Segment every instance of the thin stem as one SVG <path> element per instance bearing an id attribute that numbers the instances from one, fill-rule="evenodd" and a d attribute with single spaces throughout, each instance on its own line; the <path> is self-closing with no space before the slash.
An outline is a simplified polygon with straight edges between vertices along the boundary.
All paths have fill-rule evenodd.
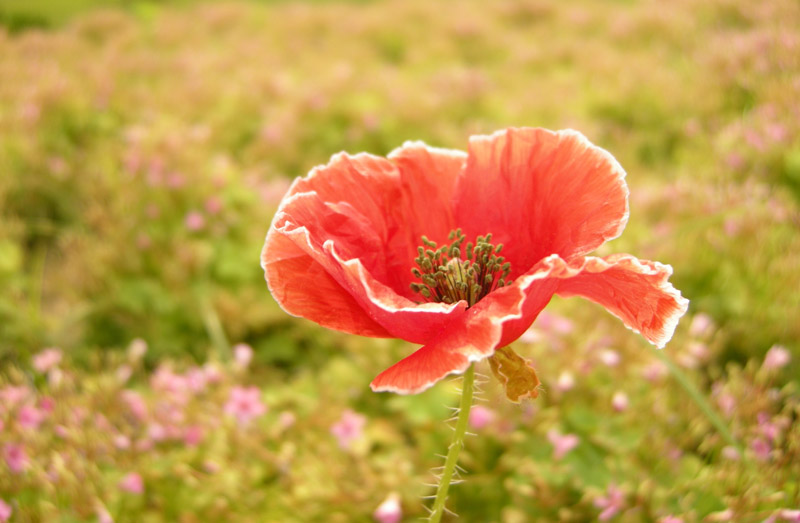
<path id="1" fill-rule="evenodd" d="M 709 421 L 726 441 L 735 448 L 743 455 L 741 446 L 722 419 L 713 409 L 704 396 L 689 379 L 683 371 L 668 358 L 664 351 L 660 350 L 654 351 L 657 356 L 668 368 L 672 375 L 703 413 Z"/>
<path id="2" fill-rule="evenodd" d="M 449 448 L 444 467 L 433 506 L 429 521 L 433 523 L 438 523 L 444 514 L 448 491 L 457 462 L 460 451 L 463 446 L 474 392 L 474 364 L 470 364 L 463 377 L 462 390 L 459 413 L 456 424 L 454 438 Z"/>

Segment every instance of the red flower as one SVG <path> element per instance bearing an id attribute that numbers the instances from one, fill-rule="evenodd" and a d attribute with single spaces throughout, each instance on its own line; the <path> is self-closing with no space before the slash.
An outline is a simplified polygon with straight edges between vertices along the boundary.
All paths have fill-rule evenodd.
<path id="1" fill-rule="evenodd" d="M 267 235 L 261 261 L 273 298 L 290 314 L 304 317 L 324 326 L 359 335 L 400 338 L 424 346 L 379 375 L 371 384 L 373 390 L 416 394 L 451 373 L 462 373 L 471 363 L 492 356 L 496 350 L 518 339 L 554 295 L 584 297 L 600 304 L 657 347 L 664 347 L 689 304 L 668 281 L 672 267 L 622 254 L 599 258 L 584 255 L 621 233 L 629 217 L 624 170 L 608 152 L 591 144 L 582 134 L 571 130 L 555 132 L 542 129 L 512 128 L 486 136 L 472 136 L 468 153 L 429 147 L 420 142 L 408 142 L 385 158 L 364 154 L 336 154 L 328 164 L 295 181 L 281 203 Z"/>

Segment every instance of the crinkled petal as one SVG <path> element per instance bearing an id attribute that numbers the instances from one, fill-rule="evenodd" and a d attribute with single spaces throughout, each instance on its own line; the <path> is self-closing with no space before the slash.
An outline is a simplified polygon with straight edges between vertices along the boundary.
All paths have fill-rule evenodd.
<path id="1" fill-rule="evenodd" d="M 385 329 L 374 321 L 350 294 L 346 292 L 314 258 L 298 247 L 289 237 L 271 230 L 267 237 L 262 256 L 262 264 L 271 294 L 287 313 L 296 316 L 304 317 L 325 327 L 359 335 L 378 337 L 391 337 Z"/>
<path id="2" fill-rule="evenodd" d="M 427 148 L 420 144 L 408 144 L 391 155 L 400 167 L 398 171 L 390 161 L 366 155 L 349 156 L 342 154 L 335 156 L 329 165 L 314 169 L 309 176 L 295 183 L 276 214 L 262 253 L 262 263 L 269 286 L 280 305 L 289 312 L 346 332 L 380 336 L 388 335 L 419 343 L 425 343 L 438 336 L 446 322 L 464 312 L 465 304 L 418 304 L 410 299 L 410 271 L 416 252 L 409 247 L 405 223 L 415 220 L 424 220 L 429 208 L 419 203 L 417 199 L 427 196 L 431 205 L 431 189 L 414 181 L 425 177 L 425 172 L 434 172 L 443 186 L 452 185 L 465 156 Z M 341 321 L 332 317 L 336 312 L 325 309 L 325 304 L 339 304 L 362 310 L 349 310 Z M 308 267 L 306 274 L 294 274 L 287 283 L 277 280 L 287 278 L 286 269 Z M 326 274 L 321 291 L 315 288 L 317 274 Z M 304 262 L 288 264 L 285 260 L 301 254 Z M 286 242 L 276 240 L 279 235 L 291 241 L 295 250 L 289 250 Z M 322 295 L 321 306 L 310 304 Z M 365 185 L 378 194 L 363 193 Z M 446 198 L 446 191 L 442 190 L 439 197 Z M 347 296 L 326 296 L 340 293 Z M 284 250 L 273 252 L 276 246 Z"/>
<path id="3" fill-rule="evenodd" d="M 520 337 L 530 326 L 555 293 L 564 296 L 580 295 L 600 304 L 623 321 L 625 325 L 661 348 L 670 339 L 679 319 L 686 311 L 689 302 L 667 281 L 672 268 L 656 262 L 641 260 L 629 255 L 616 255 L 605 258 L 581 257 L 568 262 L 556 255 L 551 255 L 537 263 L 530 271 L 516 279 L 511 285 L 495 291 L 466 311 L 466 315 L 449 325 L 439 338 L 380 374 L 371 384 L 373 390 L 412 394 L 424 390 L 451 373 L 462 373 L 471 361 L 478 361 L 492 355 L 497 348 L 508 345 Z"/>
<path id="4" fill-rule="evenodd" d="M 451 373 L 461 374 L 472 361 L 478 361 L 492 355 L 496 348 L 506 345 L 512 341 L 507 339 L 513 331 L 517 338 L 525 331 L 517 326 L 522 323 L 529 326 L 553 296 L 557 283 L 542 275 L 524 280 L 524 286 L 512 285 L 495 291 L 466 311 L 466 315 L 451 322 L 440 337 L 391 367 L 376 377 L 371 386 L 374 391 L 388 391 L 405 394 L 414 394 L 424 390 Z"/>
<path id="5" fill-rule="evenodd" d="M 671 339 L 679 319 L 687 310 L 689 302 L 667 281 L 672 273 L 672 267 L 654 261 L 642 260 L 627 254 L 617 254 L 604 258 L 588 257 L 565 264 L 556 262 L 555 273 L 564 278 L 559 284 L 557 293 L 562 297 L 581 296 L 597 303 L 622 320 L 625 325 L 635 332 L 640 333 L 651 343 L 661 348 Z"/>
<path id="6" fill-rule="evenodd" d="M 610 153 L 590 143 L 586 137 L 577 131 L 567 130 L 555 132 L 537 128 L 512 128 L 487 136 L 471 137 L 467 166 L 457 188 L 455 215 L 456 221 L 464 230 L 468 238 L 493 233 L 493 243 L 504 243 L 504 255 L 512 264 L 512 278 L 524 273 L 542 258 L 554 253 L 566 259 L 592 251 L 607 240 L 617 237 L 623 230 L 628 218 L 628 190 L 624 180 L 625 172 Z"/>

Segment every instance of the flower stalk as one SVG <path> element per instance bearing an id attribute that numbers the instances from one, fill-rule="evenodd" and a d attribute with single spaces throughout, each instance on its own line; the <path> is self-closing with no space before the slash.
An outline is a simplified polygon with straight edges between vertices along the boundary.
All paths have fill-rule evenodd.
<path id="1" fill-rule="evenodd" d="M 436 495 L 430 516 L 429 521 L 433 523 L 438 523 L 441 519 L 445 510 L 445 505 L 449 488 L 452 481 L 460 451 L 464 444 L 471 406 L 473 401 L 475 372 L 473 362 L 463 375 L 462 391 L 458 416 L 455 428 L 454 437 L 447 454 L 443 471 L 438 486 Z"/>

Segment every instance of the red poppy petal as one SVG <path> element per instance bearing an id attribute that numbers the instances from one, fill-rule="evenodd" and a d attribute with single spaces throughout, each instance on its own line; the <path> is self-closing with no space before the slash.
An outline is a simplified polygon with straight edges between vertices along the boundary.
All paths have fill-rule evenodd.
<path id="1" fill-rule="evenodd" d="M 465 152 L 431 147 L 421 142 L 406 142 L 403 146 L 391 152 L 388 157 L 397 167 L 400 174 L 401 195 L 387 211 L 389 220 L 399 225 L 396 233 L 388 239 L 386 249 L 392 276 L 396 280 L 387 282 L 400 293 L 412 298 L 408 292 L 410 283 L 417 282 L 410 271 L 423 235 L 440 244 L 446 243 L 449 232 L 459 226 L 454 222 L 452 205 L 457 179 L 463 171 L 467 157 Z"/>
<path id="2" fill-rule="evenodd" d="M 657 262 L 642 260 L 628 254 L 617 254 L 605 258 L 589 257 L 572 262 L 567 266 L 561 261 L 561 268 L 553 270 L 566 278 L 559 283 L 558 294 L 565 297 L 581 296 L 597 303 L 622 320 L 628 328 L 642 335 L 660 349 L 671 339 L 680 317 L 686 312 L 689 302 L 668 281 L 672 268 Z"/>
<path id="3" fill-rule="evenodd" d="M 463 317 L 450 323 L 440 337 L 380 374 L 372 383 L 373 390 L 410 394 L 421 392 L 450 373 L 462 373 L 471 361 L 478 361 L 489 356 L 498 348 L 512 343 L 528 328 L 556 292 L 565 297 L 579 295 L 598 303 L 622 320 L 625 325 L 661 348 L 671 338 L 679 318 L 686 312 L 688 301 L 667 281 L 672 272 L 670 267 L 656 262 L 640 260 L 630 255 L 616 255 L 605 258 L 587 257 L 568 262 L 556 255 L 550 255 L 507 287 L 496 290 L 468 310 Z"/>
<path id="4" fill-rule="evenodd" d="M 425 390 L 449 374 L 454 373 L 463 373 L 469 365 L 469 359 L 461 353 L 442 350 L 433 345 L 426 345 L 380 374 L 371 383 L 372 390 L 376 392 L 392 392 L 402 394 L 415 394 Z"/>
<path id="5" fill-rule="evenodd" d="M 593 145 L 580 132 L 569 130 L 555 132 L 536 128 L 511 128 L 488 136 L 474 136 L 470 139 L 469 156 L 465 173 L 460 179 L 456 194 L 456 220 L 469 237 L 492 233 L 494 243 L 504 243 L 504 255 L 512 264 L 512 278 L 525 273 L 539 260 L 554 253 L 566 259 L 589 252 L 621 233 L 628 219 L 627 187 L 624 181 L 625 171 L 607 151 Z"/>
<path id="6" fill-rule="evenodd" d="M 511 286 L 497 290 L 470 308 L 464 316 L 449 323 L 447 328 L 440 337 L 388 369 L 375 378 L 371 385 L 374 391 L 387 391 L 406 394 L 414 394 L 424 390 L 451 373 L 462 373 L 471 361 L 479 361 L 491 355 L 497 347 L 506 345 L 514 340 L 506 340 L 508 326 L 520 321 L 525 322 L 529 326 L 551 298 L 557 283 L 542 277 L 529 279 L 526 288 Z M 516 336 L 522 335 L 523 327 Z"/>
<path id="7" fill-rule="evenodd" d="M 387 337 L 391 336 L 384 328 L 371 319 L 350 294 L 345 291 L 328 273 L 325 268 L 302 250 L 289 238 L 271 229 L 262 252 L 262 266 L 265 271 L 265 277 L 272 296 L 287 313 L 309 319 L 325 327 L 359 335 L 378 337 Z"/>
<path id="8" fill-rule="evenodd" d="M 302 192 L 287 198 L 275 218 L 264 252 L 264 265 L 266 269 L 274 257 L 270 241 L 271 235 L 282 236 L 291 241 L 297 249 L 316 263 L 318 271 L 324 271 L 338 286 L 335 292 L 348 294 L 350 299 L 345 301 L 382 327 L 383 333 L 417 343 L 426 343 L 440 334 L 443 325 L 464 313 L 466 303 L 448 305 L 441 303 L 418 304 L 396 292 L 368 270 L 369 264 L 375 264 L 378 274 L 383 275 L 386 269 L 380 236 L 364 216 L 348 202 L 331 203 L 323 201 L 315 192 Z M 314 319 L 313 310 L 306 314 L 303 307 L 314 308 L 307 302 L 318 295 L 313 288 L 315 281 L 306 274 L 296 275 L 295 283 L 299 280 L 304 283 L 291 293 L 276 294 L 276 298 L 284 308 L 296 314 Z M 277 275 L 268 270 L 266 274 L 271 287 L 280 287 L 282 283 L 274 281 Z M 310 298 L 302 297 L 307 290 Z M 298 303 L 286 303 L 289 299 Z M 347 327 L 340 330 L 351 332 Z"/>

